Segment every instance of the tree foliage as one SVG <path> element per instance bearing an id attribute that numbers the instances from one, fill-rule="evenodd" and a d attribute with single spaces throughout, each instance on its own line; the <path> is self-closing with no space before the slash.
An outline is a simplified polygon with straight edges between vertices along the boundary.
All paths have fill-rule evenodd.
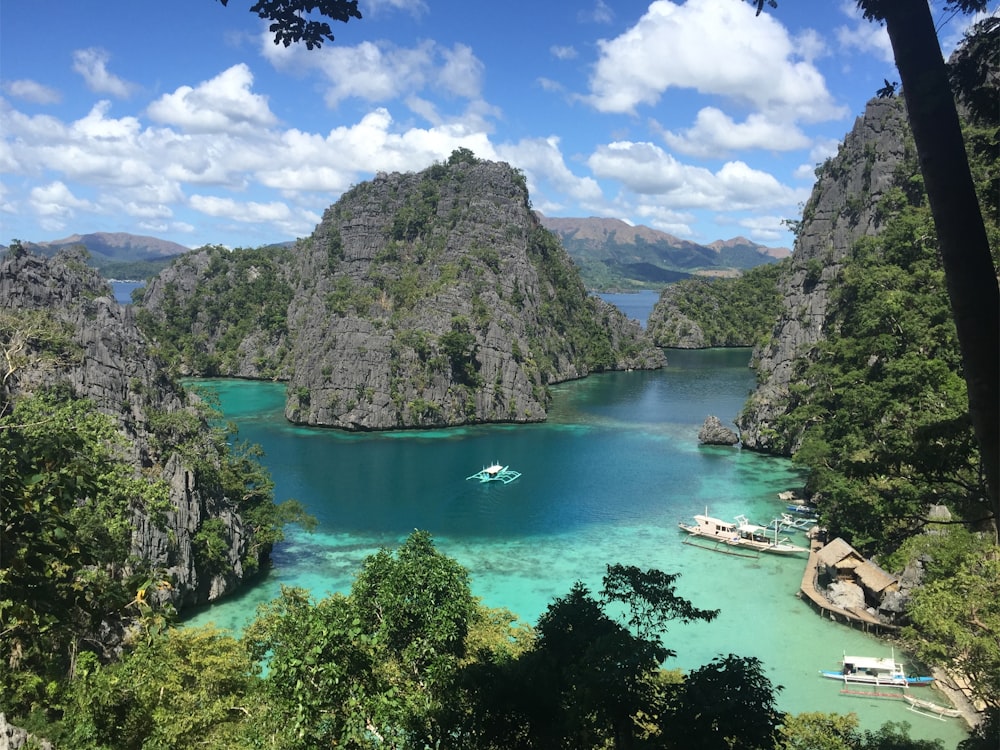
<path id="1" fill-rule="evenodd" d="M 309 18 L 308 14 L 314 13 L 328 20 L 346 23 L 352 18 L 361 19 L 362 15 L 358 8 L 358 0 L 259 0 L 249 9 L 261 18 L 270 22 L 269 31 L 274 34 L 274 41 L 276 45 L 280 43 L 287 47 L 294 43 L 304 42 L 309 50 L 322 46 L 324 42 L 334 40 L 331 27 L 327 21 Z M 228 5 L 229 0 L 219 0 L 223 6 Z"/>
<path id="2" fill-rule="evenodd" d="M 139 644 L 121 661 L 103 666 L 90 654 L 81 659 L 65 703 L 62 746 L 86 750 L 104 750 L 108 748 L 175 748 L 198 747 L 221 750 L 242 746 L 248 714 L 253 717 L 259 704 L 254 694 L 257 668 L 236 638 L 210 628 L 178 628 Z"/>
<path id="3" fill-rule="evenodd" d="M 770 332 L 781 310 L 781 296 L 776 284 L 789 263 L 781 262 L 757 266 L 734 278 L 693 278 L 676 282 L 665 288 L 657 305 L 650 317 L 649 331 L 658 346 L 671 347 L 683 344 L 695 325 L 702 335 L 702 347 L 754 346 Z"/>
<path id="4" fill-rule="evenodd" d="M 968 411 L 979 450 L 995 541 L 1000 524 L 1000 376 L 1000 287 L 997 280 L 996 248 L 992 249 L 962 131 L 954 96 L 928 4 L 922 0 L 856 0 L 865 18 L 885 24 L 902 82 L 907 111 L 935 229 L 950 309 L 956 328 L 967 391 Z M 995 59 L 996 25 L 979 24 L 965 44 L 965 61 L 980 60 L 965 66 L 965 70 L 986 70 Z M 985 10 L 987 0 L 948 0 L 946 9 L 968 13 Z M 753 0 L 759 14 L 765 3 L 776 8 L 776 0 Z M 958 76 L 986 82 L 991 76 Z M 994 121 L 998 114 L 995 109 L 986 116 Z"/>
<path id="5" fill-rule="evenodd" d="M 580 583 L 550 604 L 534 629 L 519 623 L 510 612 L 488 609 L 471 597 L 467 570 L 436 549 L 429 534 L 417 530 L 396 551 L 382 550 L 366 559 L 349 592 L 314 601 L 305 590 L 284 588 L 279 598 L 259 608 L 257 618 L 238 639 L 212 628 L 173 629 L 133 639 L 118 661 L 102 664 L 90 653 L 78 658 L 74 679 L 60 682 L 56 694 L 62 719 L 35 728 L 63 746 L 91 750 L 204 747 L 213 750 L 238 747 L 301 750 L 318 747 L 498 749 L 607 748 L 757 750 L 940 750 L 940 743 L 910 740 L 904 728 L 888 725 L 875 732 L 858 732 L 856 719 L 828 714 L 785 716 L 774 706 L 781 686 L 772 686 L 759 660 L 729 654 L 684 675 L 662 670 L 662 660 L 672 653 L 663 642 L 669 622 L 711 621 L 718 612 L 700 609 L 675 593 L 676 575 L 622 565 L 609 566 L 599 596 Z"/>
<path id="6" fill-rule="evenodd" d="M 979 455 L 970 424 L 960 356 L 929 214 L 924 207 L 907 205 L 900 192 L 890 192 L 883 206 L 887 219 L 879 236 L 861 241 L 845 261 L 835 291 L 825 339 L 820 342 L 792 385 L 792 407 L 780 423 L 783 433 L 802 436 L 795 460 L 810 467 L 809 489 L 822 495 L 821 511 L 832 532 L 846 537 L 857 546 L 887 551 L 895 548 L 921 524 L 929 505 L 946 503 L 965 518 L 980 519 L 989 513 L 979 469 Z"/>
<path id="7" fill-rule="evenodd" d="M 927 663 L 944 665 L 968 677 L 976 697 L 995 710 L 1000 709 L 1000 572 L 1000 548 L 994 547 L 968 554 L 953 575 L 934 580 L 916 591 L 908 608 L 911 625 L 905 629 L 905 637 L 919 658 Z"/>
<path id="8" fill-rule="evenodd" d="M 128 558 L 132 509 L 143 508 L 155 518 L 166 506 L 166 486 L 137 477 L 122 449 L 123 440 L 111 418 L 94 410 L 89 402 L 68 400 L 51 395 L 19 399 L 12 413 L 0 419 L 0 687 L 8 708 L 28 709 L 48 705 L 54 684 L 71 672 L 77 651 L 94 646 L 98 625 L 107 617 L 121 614 L 149 572 Z M 130 575 L 117 574 L 126 565 Z"/>
<path id="9" fill-rule="evenodd" d="M 263 343 L 275 348 L 274 352 L 264 351 L 256 364 L 264 375 L 279 373 L 284 365 L 280 344 L 288 329 L 288 306 L 292 297 L 292 287 L 284 276 L 283 261 L 289 254 L 285 248 L 238 249 L 231 251 L 219 246 L 201 248 L 176 260 L 177 264 L 207 263 L 206 272 L 202 274 L 192 295 L 179 295 L 173 281 L 164 281 L 164 303 L 159 309 L 167 312 L 151 313 L 148 307 L 139 309 L 137 320 L 144 332 L 159 348 L 161 355 L 176 369 L 208 376 L 229 375 L 237 372 L 241 346 L 251 333 L 261 332 L 266 339 Z"/>

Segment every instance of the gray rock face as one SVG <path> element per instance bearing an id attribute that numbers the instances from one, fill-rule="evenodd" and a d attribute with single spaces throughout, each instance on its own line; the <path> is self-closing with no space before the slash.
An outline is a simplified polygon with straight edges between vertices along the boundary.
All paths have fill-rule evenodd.
<path id="1" fill-rule="evenodd" d="M 52 750 L 53 746 L 50 742 L 38 738 L 32 735 L 25 730 L 8 723 L 5 714 L 0 711 L 0 750 L 19 750 L 33 748 L 40 750 Z"/>
<path id="2" fill-rule="evenodd" d="M 906 156 L 906 135 L 909 131 L 902 99 L 873 99 L 847 136 L 838 153 L 817 171 L 818 179 L 804 211 L 795 246 L 790 272 L 781 283 L 784 310 L 768 342 L 754 350 L 753 363 L 759 377 L 759 385 L 750 398 L 738 422 L 743 443 L 748 448 L 789 455 L 796 449 L 801 435 L 780 435 L 776 423 L 788 405 L 788 387 L 794 376 L 797 361 L 816 355 L 817 344 L 824 338 L 832 281 L 837 277 L 843 260 L 859 238 L 875 235 L 879 230 L 878 201 L 893 184 L 893 173 Z"/>
<path id="3" fill-rule="evenodd" d="M 28 254 L 16 256 L 9 253 L 0 261 L 0 313 L 9 327 L 0 339 L 12 340 L 29 315 L 43 312 L 61 325 L 72 343 L 61 357 L 42 356 L 30 345 L 22 354 L 17 370 L 4 382 L 0 405 L 56 384 L 68 386 L 76 397 L 91 400 L 97 409 L 113 417 L 128 440 L 129 459 L 145 477 L 164 479 L 170 487 L 171 508 L 163 524 L 156 523 L 138 506 L 133 509 L 131 554 L 149 568 L 163 572 L 170 584 L 149 596 L 181 607 L 217 599 L 238 587 L 244 578 L 243 563 L 249 550 L 247 534 L 234 502 L 205 492 L 197 483 L 193 470 L 171 447 L 164 453 L 153 439 L 151 421 L 159 415 L 171 415 L 186 410 L 187 395 L 165 375 L 165 367 L 151 355 L 134 319 L 133 310 L 115 303 L 108 284 L 74 252 L 64 252 L 50 259 Z M 232 569 L 218 577 L 200 572 L 192 546 L 193 536 L 210 517 L 222 520 Z"/>
<path id="4" fill-rule="evenodd" d="M 835 581 L 827 587 L 825 594 L 829 601 L 836 606 L 849 610 L 862 611 L 867 610 L 867 604 L 865 598 L 863 589 L 855 583 L 848 581 Z"/>
<path id="5" fill-rule="evenodd" d="M 722 424 L 718 417 L 712 415 L 707 417 L 698 435 L 699 443 L 710 445 L 725 445 L 729 446 L 734 445 L 739 442 L 739 438 L 736 432 L 728 428 Z"/>
<path id="6" fill-rule="evenodd" d="M 680 289 L 677 285 L 667 285 L 650 314 L 647 327 L 658 344 L 684 349 L 701 349 L 710 345 L 699 323 L 681 312 L 674 301 Z"/>
<path id="7" fill-rule="evenodd" d="M 232 375 L 288 379 L 285 416 L 292 422 L 351 430 L 377 430 L 430 427 L 491 422 L 534 422 L 546 418 L 549 385 L 599 371 L 661 367 L 666 361 L 641 328 L 614 307 L 588 295 L 568 254 L 531 211 L 523 176 L 506 164 L 472 160 L 435 166 L 416 174 L 383 174 L 352 189 L 327 210 L 311 237 L 299 242 L 279 272 L 292 289 L 287 310 L 287 338 L 261 346 L 262 331 L 240 345 L 262 356 L 242 358 Z M 187 304 L 209 281 L 208 260 L 196 258 L 176 264 L 151 285 L 142 306 L 160 319 L 169 314 L 168 303 Z M 288 355 L 265 372 L 258 365 L 280 348 Z M 209 343 L 220 340 L 219 329 L 199 331 Z"/>

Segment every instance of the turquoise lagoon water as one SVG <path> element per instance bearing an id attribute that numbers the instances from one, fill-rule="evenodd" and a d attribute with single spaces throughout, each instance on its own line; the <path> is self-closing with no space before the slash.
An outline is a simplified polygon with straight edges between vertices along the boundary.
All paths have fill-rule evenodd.
<path id="1" fill-rule="evenodd" d="M 818 669 L 836 668 L 844 653 L 888 656 L 890 646 L 856 630 L 823 619 L 796 596 L 805 561 L 764 556 L 756 560 L 725 555 L 687 545 L 676 523 L 706 509 L 724 519 L 741 513 L 767 522 L 784 508 L 776 493 L 799 486 L 802 478 L 790 462 L 735 449 L 698 446 L 696 433 L 709 413 L 727 422 L 735 418 L 753 384 L 746 350 L 713 350 L 698 352 L 668 352 L 669 366 L 661 371 L 606 374 L 558 386 L 550 419 L 544 424 L 357 435 L 292 426 L 283 419 L 283 384 L 220 380 L 200 381 L 218 394 L 224 414 L 239 427 L 240 438 L 262 445 L 278 498 L 300 499 L 320 523 L 311 535 L 290 528 L 287 540 L 275 547 L 273 568 L 261 583 L 240 596 L 201 611 L 187 622 L 212 623 L 238 632 L 252 617 L 257 604 L 275 598 L 282 584 L 306 587 L 317 597 L 348 589 L 363 558 L 383 547 L 395 547 L 415 528 L 430 530 L 439 549 L 470 569 L 474 593 L 490 606 L 508 608 L 533 624 L 554 597 L 565 595 L 578 579 L 598 591 L 607 563 L 621 563 L 679 573 L 678 592 L 701 607 L 722 610 L 714 623 L 671 626 L 664 641 L 679 655 L 665 666 L 690 669 L 727 653 L 761 658 L 772 682 L 785 687 L 778 699 L 782 710 L 856 712 L 864 728 L 874 729 L 888 720 L 909 722 L 912 736 L 943 739 L 950 748 L 965 736 L 962 723 L 915 715 L 898 702 L 839 695 L 839 683 L 818 677 Z M 510 485 L 478 483 L 465 478 L 495 460 L 523 473 Z"/>

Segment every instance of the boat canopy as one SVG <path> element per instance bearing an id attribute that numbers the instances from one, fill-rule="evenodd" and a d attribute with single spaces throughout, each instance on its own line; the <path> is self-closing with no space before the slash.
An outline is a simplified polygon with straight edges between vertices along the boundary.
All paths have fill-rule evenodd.
<path id="1" fill-rule="evenodd" d="M 844 656 L 844 662 L 845 669 L 849 667 L 861 671 L 892 672 L 901 671 L 901 667 L 893 658 L 875 657 L 851 656 Z"/>

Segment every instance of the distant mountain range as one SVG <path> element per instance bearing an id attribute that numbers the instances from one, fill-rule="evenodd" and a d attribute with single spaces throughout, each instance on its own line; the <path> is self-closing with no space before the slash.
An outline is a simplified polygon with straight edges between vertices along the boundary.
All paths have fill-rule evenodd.
<path id="1" fill-rule="evenodd" d="M 764 246 L 742 237 L 716 241 L 706 245 L 697 244 L 645 226 L 633 226 L 621 220 L 606 218 L 551 218 L 535 212 L 544 227 L 555 233 L 580 269 L 584 282 L 589 289 L 603 291 L 654 288 L 694 275 L 738 275 L 741 271 L 761 264 L 774 262 L 790 255 L 789 249 Z M 156 274 L 176 256 L 189 252 L 191 248 L 155 237 L 122 233 L 72 234 L 62 239 L 43 242 L 22 241 L 24 248 L 39 254 L 51 256 L 68 247 L 82 245 L 90 252 L 93 264 L 107 278 L 134 279 L 148 278 Z"/>
<path id="2" fill-rule="evenodd" d="M 586 285 L 591 289 L 604 290 L 639 288 L 660 288 L 665 284 L 695 275 L 736 275 L 748 268 L 777 261 L 791 254 L 789 249 L 764 246 L 742 237 L 700 245 L 645 226 L 633 226 L 619 219 L 601 218 L 551 218 L 535 212 L 544 227 L 555 233 L 581 270 Z"/>
<path id="3" fill-rule="evenodd" d="M 177 243 L 149 236 L 136 235 L 120 232 L 112 233 L 99 232 L 86 234 L 74 234 L 62 239 L 43 242 L 22 241 L 22 246 L 31 252 L 50 257 L 65 249 L 83 245 L 91 255 L 91 265 L 99 269 L 106 278 L 131 279 L 143 279 L 155 275 L 176 256 L 189 252 L 190 248 Z M 6 246 L 0 246 L 0 250 L 7 250 Z"/>

